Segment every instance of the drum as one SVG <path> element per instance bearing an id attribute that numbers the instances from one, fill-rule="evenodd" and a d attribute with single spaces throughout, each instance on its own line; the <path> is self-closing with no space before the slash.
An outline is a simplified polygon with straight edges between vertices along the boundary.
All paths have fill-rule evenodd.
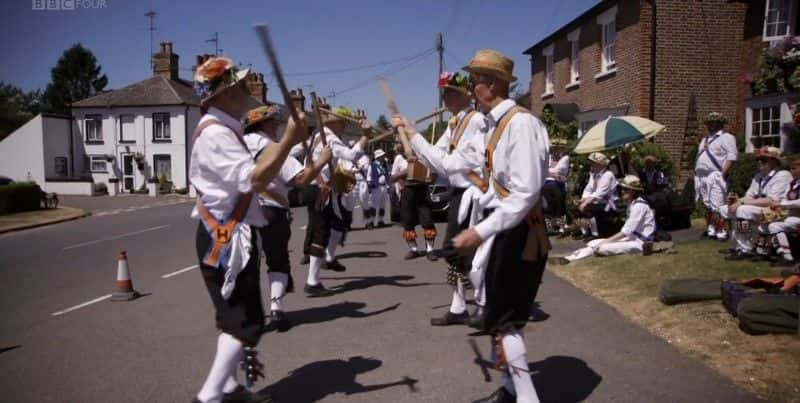
<path id="1" fill-rule="evenodd" d="M 415 161 L 408 164 L 407 180 L 412 181 L 422 182 L 426 182 L 429 174 L 427 167 L 419 161 Z"/>

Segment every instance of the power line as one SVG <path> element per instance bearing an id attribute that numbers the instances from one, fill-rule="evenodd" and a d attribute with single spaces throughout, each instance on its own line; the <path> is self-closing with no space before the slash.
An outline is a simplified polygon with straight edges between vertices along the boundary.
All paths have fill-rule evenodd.
<path id="1" fill-rule="evenodd" d="M 399 58 L 379 62 L 363 65 L 349 67 L 336 69 L 293 73 L 285 73 L 284 76 L 298 77 L 305 76 L 319 75 L 343 73 L 369 69 L 379 67 L 405 62 L 414 59 L 423 55 L 435 48 L 429 48 L 415 54 Z"/>
<path id="2" fill-rule="evenodd" d="M 436 48 L 432 48 L 427 51 L 408 61 L 404 65 L 387 70 L 382 74 L 374 76 L 364 80 L 362 80 L 351 86 L 341 90 L 331 92 L 337 95 L 353 91 L 374 83 L 375 79 L 379 77 L 389 77 L 409 68 L 415 64 L 423 60 L 436 52 Z"/>

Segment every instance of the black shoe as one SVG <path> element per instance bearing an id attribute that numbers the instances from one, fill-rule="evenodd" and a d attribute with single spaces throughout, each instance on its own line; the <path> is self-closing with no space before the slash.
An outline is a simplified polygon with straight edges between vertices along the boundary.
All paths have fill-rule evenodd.
<path id="1" fill-rule="evenodd" d="M 580 232 L 575 232 L 571 235 L 573 240 L 580 240 L 585 236 Z"/>
<path id="2" fill-rule="evenodd" d="M 796 262 L 792 260 L 788 260 L 783 257 L 779 257 L 779 258 L 775 260 L 770 263 L 770 266 L 775 267 L 790 267 L 795 266 Z"/>
<path id="3" fill-rule="evenodd" d="M 699 239 L 702 240 L 709 239 L 710 237 L 706 231 L 704 231 L 699 235 Z"/>
<path id="4" fill-rule="evenodd" d="M 309 264 L 310 260 L 310 259 L 309 255 L 304 254 L 300 261 L 300 265 L 305 265 Z"/>
<path id="5" fill-rule="evenodd" d="M 340 263 L 339 264 L 338 260 L 334 260 L 331 262 L 326 262 L 323 268 L 327 270 L 331 270 L 337 272 L 342 272 L 346 271 L 346 267 Z"/>
<path id="6" fill-rule="evenodd" d="M 506 388 L 501 386 L 501 387 L 488 397 L 473 401 L 473 403 L 516 403 L 516 397 L 506 390 Z"/>
<path id="7" fill-rule="evenodd" d="M 231 393 L 224 393 L 221 402 L 224 403 L 268 403 L 273 402 L 271 396 L 264 394 L 252 392 L 248 391 L 244 386 L 238 385 Z"/>
<path id="8" fill-rule="evenodd" d="M 439 318 L 432 318 L 430 322 L 432 326 L 440 326 L 461 325 L 465 324 L 469 318 L 468 312 L 464 312 L 459 314 L 455 314 L 448 311 L 445 315 Z"/>
<path id="9" fill-rule="evenodd" d="M 421 256 L 423 255 L 420 252 L 416 251 L 409 251 L 404 257 L 405 260 L 409 260 L 414 259 Z"/>
<path id="10" fill-rule="evenodd" d="M 726 248 L 718 250 L 718 253 L 723 254 L 732 254 L 736 252 L 736 249 L 734 248 Z"/>
<path id="11" fill-rule="evenodd" d="M 752 253 L 746 252 L 737 251 L 723 258 L 726 260 L 736 261 L 743 260 L 747 260 L 751 259 L 754 255 Z"/>
<path id="12" fill-rule="evenodd" d="M 800 266 L 796 266 L 794 267 L 788 268 L 781 271 L 781 276 L 784 278 L 790 277 L 796 275 L 800 275 Z"/>
<path id="13" fill-rule="evenodd" d="M 308 297 L 325 297 L 334 295 L 334 293 L 326 288 L 320 283 L 316 285 L 311 285 L 305 284 L 304 290 Z"/>
<path id="14" fill-rule="evenodd" d="M 371 230 L 375 228 L 375 227 L 372 222 L 368 222 L 370 223 L 367 223 L 365 227 L 367 230 Z"/>
<path id="15" fill-rule="evenodd" d="M 436 261 L 439 259 L 433 251 L 430 251 L 426 253 L 426 258 L 430 261 Z"/>
<path id="16" fill-rule="evenodd" d="M 466 324 L 471 327 L 477 329 L 483 329 L 485 318 L 485 311 L 484 307 L 478 306 L 473 314 L 469 316 Z"/>
<path id="17" fill-rule="evenodd" d="M 382 221 L 378 223 L 377 228 L 383 228 L 387 226 L 384 222 L 382 222 Z"/>
<path id="18" fill-rule="evenodd" d="M 583 241 L 588 243 L 589 242 L 594 240 L 599 239 L 599 236 L 591 235 L 587 235 L 582 238 Z"/>
<path id="19" fill-rule="evenodd" d="M 287 315 L 283 311 L 277 310 L 271 312 L 269 326 L 270 330 L 276 330 L 279 332 L 286 332 L 293 326 Z"/>

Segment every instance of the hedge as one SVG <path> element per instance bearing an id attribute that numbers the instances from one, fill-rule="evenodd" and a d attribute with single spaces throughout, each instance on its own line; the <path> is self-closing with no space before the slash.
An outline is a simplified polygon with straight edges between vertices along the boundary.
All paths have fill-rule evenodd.
<path id="1" fill-rule="evenodd" d="M 35 210 L 41 208 L 41 201 L 42 189 L 34 182 L 18 182 L 6 185 L 0 185 L 0 214 L 5 214 L 24 211 Z"/>

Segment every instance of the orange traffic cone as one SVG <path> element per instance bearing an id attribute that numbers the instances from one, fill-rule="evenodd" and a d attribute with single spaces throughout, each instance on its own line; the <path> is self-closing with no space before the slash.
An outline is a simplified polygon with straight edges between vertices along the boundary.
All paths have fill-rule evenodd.
<path id="1" fill-rule="evenodd" d="M 127 301 L 132 300 L 140 296 L 140 293 L 133 289 L 132 282 L 129 271 L 126 251 L 121 251 L 118 257 L 118 266 L 117 273 L 116 288 L 112 295 L 111 300 L 114 301 Z"/>

